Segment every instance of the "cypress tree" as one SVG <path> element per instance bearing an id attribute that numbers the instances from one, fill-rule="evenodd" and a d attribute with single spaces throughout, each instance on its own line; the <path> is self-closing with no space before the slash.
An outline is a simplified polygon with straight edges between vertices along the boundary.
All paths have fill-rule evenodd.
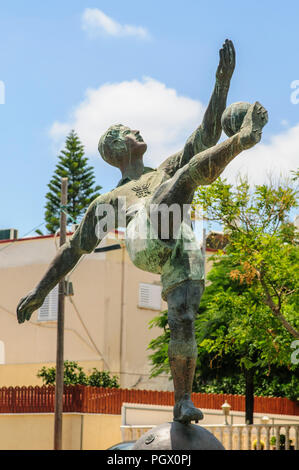
<path id="1" fill-rule="evenodd" d="M 67 223 L 76 222 L 77 224 L 89 205 L 100 194 L 101 186 L 95 186 L 94 168 L 88 165 L 88 158 L 84 156 L 84 146 L 83 146 L 74 130 L 72 130 L 66 139 L 65 149 L 60 153 L 54 174 L 48 185 L 49 191 L 46 195 L 45 215 L 46 227 L 50 233 L 55 233 L 59 227 L 61 206 L 60 200 L 61 194 L 61 177 L 68 177 L 68 204 L 66 209 L 67 215 Z"/>

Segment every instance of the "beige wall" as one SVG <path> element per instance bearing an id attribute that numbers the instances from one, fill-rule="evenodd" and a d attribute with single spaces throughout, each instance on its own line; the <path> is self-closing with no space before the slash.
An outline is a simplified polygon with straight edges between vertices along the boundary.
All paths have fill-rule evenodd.
<path id="1" fill-rule="evenodd" d="M 120 426 L 121 426 L 121 415 L 96 415 L 91 414 L 87 415 L 83 415 L 83 423 L 82 450 L 104 450 L 122 441 Z"/>
<path id="2" fill-rule="evenodd" d="M 104 450 L 113 445 L 121 441 L 121 434 L 120 429 L 121 419 L 120 415 L 99 415 L 63 414 L 63 427 L 62 446 L 63 450 Z M 54 430 L 54 414 L 20 414 L 6 415 L 0 414 L 0 450 L 53 450 Z"/>
<path id="3" fill-rule="evenodd" d="M 125 387 L 156 388 L 160 389 L 171 388 L 171 384 L 165 376 L 149 381 L 150 368 L 147 347 L 151 339 L 159 334 L 159 329 L 148 330 L 148 321 L 159 312 L 138 308 L 138 288 L 140 282 L 159 283 L 159 276 L 144 272 L 134 267 L 125 252 L 124 259 L 124 289 L 123 308 L 121 296 L 122 270 L 122 249 L 105 253 L 94 253 L 83 257 L 70 277 L 74 287 L 75 294 L 72 298 L 75 308 L 67 297 L 65 307 L 65 359 L 78 361 L 81 365 L 95 363 L 94 367 L 108 369 L 114 374 L 121 374 L 121 385 Z M 20 325 L 17 322 L 15 311 L 20 298 L 30 291 L 41 278 L 56 253 L 55 241 L 53 237 L 44 238 L 38 237 L 34 239 L 18 240 L 0 252 L 0 339 L 5 345 L 5 361 L 0 366 L 0 386 L 41 384 L 40 378 L 36 382 L 36 374 L 41 365 L 56 363 L 56 322 L 39 322 L 35 311 L 30 321 Z M 114 238 L 108 238 L 105 243 L 112 244 L 120 242 Z M 1 248 L 5 247 L 6 243 L 1 243 Z"/>
<path id="4" fill-rule="evenodd" d="M 137 269 L 130 260 L 125 249 L 101 253 L 94 253 L 84 256 L 70 276 L 74 288 L 73 305 L 67 296 L 65 303 L 65 359 L 77 361 L 85 368 L 92 367 L 109 370 L 114 374 L 120 374 L 122 387 L 132 387 L 149 389 L 172 390 L 172 382 L 165 376 L 149 379 L 150 369 L 148 345 L 151 339 L 156 337 L 162 332 L 157 328 L 149 329 L 148 324 L 159 312 L 138 307 L 139 283 L 160 283 L 160 276 Z M 53 237 L 35 237 L 37 238 L 19 240 L 12 243 L 0 243 L 0 341 L 4 342 L 5 354 L 4 364 L 0 364 L 0 386 L 41 384 L 41 380 L 36 378 L 37 371 L 43 365 L 56 363 L 56 322 L 39 322 L 35 311 L 29 322 L 19 325 L 16 318 L 16 307 L 21 297 L 28 293 L 40 280 L 57 251 L 58 240 Z M 120 243 L 114 234 L 109 234 L 101 245 Z M 124 294 L 122 299 L 122 274 L 123 272 Z M 168 306 L 162 301 L 162 310 Z"/>
<path id="5" fill-rule="evenodd" d="M 12 387 L 19 386 L 39 386 L 43 385 L 42 379 L 36 376 L 38 372 L 43 366 L 48 367 L 55 367 L 55 362 L 49 362 L 47 363 L 17 364 L 8 364 L 0 365 L 0 387 L 7 386 L 5 387 L 12 386 Z M 91 372 L 94 367 L 99 370 L 103 370 L 103 362 L 99 360 L 100 361 L 80 361 L 79 364 L 87 374 Z"/>
<path id="6" fill-rule="evenodd" d="M 152 405 L 138 405 L 128 404 L 128 411 L 123 416 L 119 415 L 63 413 L 63 425 L 62 446 L 63 450 L 104 450 L 124 440 L 135 439 L 152 426 L 157 425 L 170 420 L 172 416 L 172 408 Z M 0 414 L 0 450 L 53 450 L 54 430 L 54 414 L 27 414 Z M 221 410 L 204 410 L 205 418 L 199 425 L 223 424 L 224 418 Z M 268 415 L 271 424 L 286 425 L 298 424 L 298 416 Z M 235 424 L 244 424 L 244 412 L 232 412 L 228 422 Z M 263 414 L 259 413 L 255 415 L 255 424 L 260 424 Z M 128 426 L 121 429 L 121 425 Z M 143 430 L 142 426 L 149 426 Z M 133 424 L 133 428 L 129 427 Z"/>

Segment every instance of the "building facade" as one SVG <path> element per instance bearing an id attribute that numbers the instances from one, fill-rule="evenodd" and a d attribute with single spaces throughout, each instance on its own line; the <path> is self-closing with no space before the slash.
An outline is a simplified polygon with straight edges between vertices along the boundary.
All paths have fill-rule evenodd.
<path id="1" fill-rule="evenodd" d="M 94 252 L 83 257 L 67 278 L 72 283 L 73 295 L 65 297 L 64 359 L 76 361 L 88 372 L 94 367 L 100 370 L 108 370 L 114 375 L 119 376 L 121 387 L 128 388 L 172 390 L 172 383 L 166 375 L 150 379 L 149 342 L 160 334 L 159 328 L 149 328 L 149 321 L 162 310 L 167 308 L 167 304 L 161 299 L 160 276 L 142 271 L 135 267 L 130 260 L 124 246 L 122 233 L 110 233 L 99 246 L 109 250 L 102 252 Z M 16 314 L 16 307 L 20 299 L 30 291 L 40 280 L 58 249 L 59 237 L 49 236 L 0 241 L 0 386 L 42 385 L 41 380 L 36 375 L 43 365 L 50 366 L 54 365 L 56 360 L 57 308 L 58 291 L 54 289 L 48 297 L 42 308 L 35 312 L 30 320 L 18 325 Z M 211 266 L 207 258 L 211 252 L 207 251 L 206 265 Z"/>

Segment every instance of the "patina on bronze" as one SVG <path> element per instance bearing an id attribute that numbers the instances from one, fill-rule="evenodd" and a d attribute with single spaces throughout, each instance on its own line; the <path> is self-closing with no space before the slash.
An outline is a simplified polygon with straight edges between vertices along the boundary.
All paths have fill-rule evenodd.
<path id="1" fill-rule="evenodd" d="M 150 451 L 163 450 L 226 450 L 219 441 L 212 433 L 201 426 L 199 426 L 192 424 L 185 425 L 175 421 L 173 422 L 164 423 L 161 425 L 157 426 L 146 433 L 137 440 L 132 449 L 133 450 L 148 450 Z"/>
<path id="2" fill-rule="evenodd" d="M 191 393 L 197 355 L 197 347 L 195 339 L 194 322 L 204 288 L 203 261 L 201 250 L 192 230 L 182 217 L 175 233 L 170 231 L 168 239 L 161 237 L 160 222 L 153 227 L 149 213 L 150 207 L 169 207 L 173 204 L 183 205 L 191 203 L 196 188 L 201 185 L 208 185 L 215 181 L 232 159 L 244 150 L 251 148 L 260 141 L 263 127 L 267 121 L 267 111 L 257 102 L 248 106 L 245 116 L 238 120 L 239 124 L 233 127 L 236 132 L 222 143 L 217 144 L 222 131 L 221 118 L 225 109 L 230 82 L 235 66 L 235 51 L 231 40 L 226 40 L 220 51 L 220 59 L 216 74 L 215 86 L 201 124 L 189 137 L 183 149 L 167 159 L 156 169 L 143 167 L 143 155 L 148 147 L 138 131 L 119 124 L 109 128 L 99 141 L 99 151 L 105 161 L 121 170 L 122 178 L 114 190 L 98 197 L 89 207 L 79 227 L 69 241 L 61 248 L 39 284 L 25 297 L 20 302 L 17 308 L 17 315 L 19 323 L 29 320 L 33 312 L 41 306 L 46 296 L 54 287 L 77 263 L 82 255 L 93 251 L 100 241 L 96 228 L 99 219 L 97 210 L 100 204 L 109 204 L 115 209 L 115 228 L 116 228 L 120 197 L 125 197 L 127 208 L 125 224 L 127 228 L 126 243 L 131 260 L 138 268 L 161 275 L 162 288 L 162 297 L 168 302 L 168 319 L 171 335 L 168 352 L 175 393 L 174 421 L 185 424 L 202 419 L 204 414 L 191 402 Z M 140 240 L 139 228 L 142 224 L 146 229 L 146 239 Z M 154 238 L 149 235 L 153 229 L 158 236 Z M 227 112 L 229 120 L 233 114 Z M 186 249 L 186 245 L 194 247 Z"/>

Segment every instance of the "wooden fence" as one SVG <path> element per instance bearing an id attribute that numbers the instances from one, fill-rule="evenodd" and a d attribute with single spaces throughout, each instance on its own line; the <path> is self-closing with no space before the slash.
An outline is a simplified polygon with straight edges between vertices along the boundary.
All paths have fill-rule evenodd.
<path id="1" fill-rule="evenodd" d="M 120 414 L 122 403 L 131 403 L 165 405 L 173 406 L 174 402 L 174 397 L 173 392 L 161 391 L 120 389 L 112 388 L 89 387 L 80 385 L 64 387 L 63 410 L 65 412 Z M 54 412 L 55 394 L 55 386 L 37 386 L 35 387 L 4 387 L 0 388 L 0 413 L 48 413 Z M 192 393 L 192 400 L 197 407 L 209 409 L 220 409 L 225 400 L 230 404 L 232 411 L 245 411 L 245 397 L 239 395 Z M 261 397 L 255 397 L 254 404 L 254 411 L 258 413 L 262 413 L 292 415 L 299 415 L 299 403 L 285 398 Z"/>

